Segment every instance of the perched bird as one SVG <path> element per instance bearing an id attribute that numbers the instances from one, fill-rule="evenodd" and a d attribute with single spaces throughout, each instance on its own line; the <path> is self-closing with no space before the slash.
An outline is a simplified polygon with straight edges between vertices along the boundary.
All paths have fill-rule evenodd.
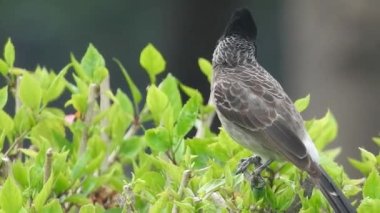
<path id="1" fill-rule="evenodd" d="M 213 55 L 212 64 L 214 72 L 211 87 L 212 96 L 216 107 L 217 114 L 224 128 L 235 141 L 254 152 L 266 161 L 254 171 L 258 174 L 274 160 L 288 160 L 300 169 L 307 172 L 313 181 L 321 190 L 333 209 L 337 212 L 356 212 L 349 201 L 335 184 L 319 163 L 319 154 L 304 126 L 303 119 L 279 83 L 256 61 L 256 43 L 257 29 L 254 21 L 250 13 L 246 8 L 235 11 L 218 43 Z M 250 162 L 259 163 L 260 157 L 254 157 L 243 161 L 238 172 L 244 171 Z"/>

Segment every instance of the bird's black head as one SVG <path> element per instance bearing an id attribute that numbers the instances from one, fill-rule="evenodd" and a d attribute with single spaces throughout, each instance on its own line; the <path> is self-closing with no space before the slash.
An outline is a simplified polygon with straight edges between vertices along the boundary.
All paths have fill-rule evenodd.
<path id="1" fill-rule="evenodd" d="M 242 8 L 244 9 L 239 9 L 234 12 L 225 30 L 223 37 L 227 37 L 235 35 L 245 38 L 245 39 L 254 41 L 256 39 L 257 33 L 257 29 L 254 21 L 248 9 Z"/>

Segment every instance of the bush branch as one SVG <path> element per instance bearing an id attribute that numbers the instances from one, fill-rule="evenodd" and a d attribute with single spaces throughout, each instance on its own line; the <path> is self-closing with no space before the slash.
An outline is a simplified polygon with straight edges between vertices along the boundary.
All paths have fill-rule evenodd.
<path id="1" fill-rule="evenodd" d="M 188 184 L 190 180 L 191 176 L 191 171 L 189 170 L 185 170 L 183 173 L 181 182 L 177 194 L 178 192 L 179 199 L 183 199 L 184 191 Z M 172 213 L 178 213 L 179 211 L 178 206 L 174 204 L 173 206 Z"/>
<path id="2" fill-rule="evenodd" d="M 81 154 L 85 151 L 88 139 L 88 130 L 91 122 L 95 113 L 96 101 L 97 98 L 99 94 L 98 86 L 95 84 L 90 84 L 89 87 L 89 92 L 87 102 L 87 110 L 84 119 L 84 128 L 80 144 L 79 154 Z"/>
<path id="3" fill-rule="evenodd" d="M 107 76 L 100 85 L 100 111 L 104 112 L 105 111 L 110 107 L 110 100 L 108 96 L 107 97 L 106 92 L 110 90 L 110 80 L 109 76 Z M 101 122 L 101 136 L 104 141 L 108 143 L 109 143 L 109 136 L 106 134 L 105 129 L 106 128 L 108 124 L 108 120 L 107 118 L 103 118 Z"/>
<path id="4" fill-rule="evenodd" d="M 49 148 L 46 152 L 45 160 L 44 171 L 44 182 L 46 183 L 48 180 L 51 174 L 52 168 L 52 162 L 53 152 L 52 148 Z"/>

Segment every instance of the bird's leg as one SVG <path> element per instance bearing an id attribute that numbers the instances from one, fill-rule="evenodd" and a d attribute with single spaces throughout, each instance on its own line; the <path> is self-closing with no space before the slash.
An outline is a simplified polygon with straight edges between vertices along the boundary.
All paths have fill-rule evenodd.
<path id="1" fill-rule="evenodd" d="M 236 174 L 240 174 L 245 172 L 250 165 L 253 164 L 257 167 L 259 167 L 263 164 L 261 164 L 261 158 L 259 156 L 255 156 L 255 155 L 250 157 L 241 159 L 239 164 L 237 170 Z"/>
<path id="2" fill-rule="evenodd" d="M 265 185 L 265 181 L 261 175 L 261 172 L 268 167 L 272 160 L 267 160 L 265 163 L 260 165 L 253 171 L 251 179 L 251 187 L 253 188 L 260 189 L 264 187 Z"/>

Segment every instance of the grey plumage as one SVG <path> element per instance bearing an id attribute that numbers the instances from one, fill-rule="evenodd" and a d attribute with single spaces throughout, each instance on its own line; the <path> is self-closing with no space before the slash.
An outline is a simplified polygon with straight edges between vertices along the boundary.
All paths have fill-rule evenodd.
<path id="1" fill-rule="evenodd" d="M 214 73 L 211 89 L 218 116 L 223 126 L 234 140 L 267 160 L 275 160 L 282 159 L 290 161 L 299 168 L 309 173 L 312 178 L 321 188 L 334 210 L 338 212 L 354 212 L 352 206 L 319 165 L 319 155 L 304 126 L 302 117 L 296 110 L 292 102 L 281 86 L 256 60 L 256 47 L 255 42 L 257 34 L 256 26 L 248 10 L 244 9 L 235 12 L 214 52 L 212 61 Z"/>

